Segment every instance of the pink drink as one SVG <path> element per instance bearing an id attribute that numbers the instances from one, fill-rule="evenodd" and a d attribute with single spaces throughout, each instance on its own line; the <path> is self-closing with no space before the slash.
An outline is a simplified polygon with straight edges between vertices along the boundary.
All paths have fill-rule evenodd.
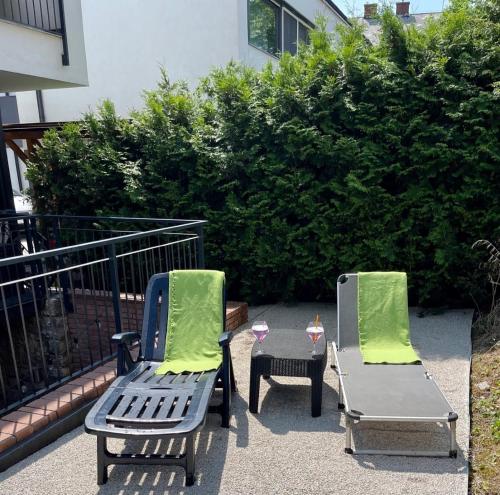
<path id="1" fill-rule="evenodd" d="M 265 338 L 269 332 L 267 325 L 255 325 L 252 327 L 252 331 L 256 339 L 261 343 Z"/>
<path id="2" fill-rule="evenodd" d="M 316 354 L 316 344 L 319 339 L 320 339 L 324 332 L 324 329 L 322 323 L 318 321 L 317 323 L 311 321 L 307 327 L 306 332 L 309 337 L 313 343 L 314 344 L 313 353 L 314 354 Z"/>
<path id="3" fill-rule="evenodd" d="M 307 332 L 309 337 L 314 344 L 320 339 L 323 333 L 322 331 L 318 331 L 317 329 L 308 329 Z"/>

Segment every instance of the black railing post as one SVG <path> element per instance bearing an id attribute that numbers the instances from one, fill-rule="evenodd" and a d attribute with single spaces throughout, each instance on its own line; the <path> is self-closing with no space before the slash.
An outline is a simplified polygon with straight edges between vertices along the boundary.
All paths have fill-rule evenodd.
<path id="1" fill-rule="evenodd" d="M 196 254 L 197 269 L 204 269 L 205 267 L 204 245 L 203 228 L 203 224 L 196 227 L 197 238 L 196 241 L 197 245 Z"/>
<path id="2" fill-rule="evenodd" d="M 116 333 L 121 333 L 122 329 L 121 323 L 120 300 L 120 291 L 118 275 L 118 268 L 116 254 L 116 248 L 114 242 L 107 246 L 107 252 L 109 260 L 109 273 L 112 292 L 113 307 L 114 313 L 115 325 L 115 329 Z"/>
<path id="3" fill-rule="evenodd" d="M 59 9 L 61 28 L 62 42 L 63 46 L 62 63 L 65 67 L 70 65 L 69 60 L 69 56 L 67 36 L 65 18 L 64 4 L 64 0 L 58 0 L 59 5 Z"/>
<path id="4" fill-rule="evenodd" d="M 15 212 L 15 208 L 9 167 L 4 136 L 1 112 L 0 110 L 0 210 L 8 210 L 8 214 Z"/>

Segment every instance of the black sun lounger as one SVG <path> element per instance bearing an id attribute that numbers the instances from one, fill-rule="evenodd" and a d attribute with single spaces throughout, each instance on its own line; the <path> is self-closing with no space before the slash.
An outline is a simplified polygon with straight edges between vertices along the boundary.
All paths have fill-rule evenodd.
<path id="1" fill-rule="evenodd" d="M 219 369 L 207 372 L 155 375 L 155 371 L 164 361 L 168 310 L 168 273 L 153 275 L 148 285 L 146 293 L 142 335 L 128 332 L 114 335 L 112 340 L 119 345 L 118 366 L 118 377 L 90 411 L 85 420 L 85 431 L 97 436 L 98 485 L 107 482 L 107 466 L 114 464 L 138 464 L 175 465 L 183 467 L 186 472 L 186 485 L 194 484 L 195 464 L 194 442 L 196 433 L 204 426 L 211 396 L 216 387 L 223 388 L 223 400 L 220 406 L 210 407 L 210 412 L 218 412 L 222 417 L 222 427 L 229 427 L 231 395 L 235 388 L 229 345 L 232 336 L 231 332 L 224 332 L 222 327 L 219 342 L 223 352 L 223 362 Z M 158 454 L 111 454 L 106 447 L 107 437 L 130 439 L 169 439 L 175 437 L 186 437 L 185 452 L 176 455 Z M 138 359 L 133 361 L 128 346 L 137 341 L 141 342 Z M 225 297 L 222 310 L 225 323 Z"/>
<path id="2" fill-rule="evenodd" d="M 456 457 L 456 424 L 457 416 L 435 382 L 422 364 L 399 365 L 391 364 L 364 364 L 359 347 L 358 316 L 357 304 L 358 296 L 357 274 L 348 274 L 339 277 L 337 285 L 337 342 L 333 342 L 333 352 L 336 371 L 339 377 L 339 408 L 344 409 L 346 422 L 346 441 L 345 452 L 352 454 L 377 454 L 419 456 Z M 423 451 L 354 450 L 352 444 L 352 430 L 354 423 L 365 422 L 420 422 L 449 424 L 450 444 L 448 451 L 427 452 Z"/>

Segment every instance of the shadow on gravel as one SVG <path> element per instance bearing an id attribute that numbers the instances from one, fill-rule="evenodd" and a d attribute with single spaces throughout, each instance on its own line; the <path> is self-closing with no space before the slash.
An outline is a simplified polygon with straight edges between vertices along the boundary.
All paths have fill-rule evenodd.
<path id="1" fill-rule="evenodd" d="M 221 428 L 220 423 L 220 416 L 216 414 L 208 414 L 205 428 L 199 434 L 196 449 L 196 476 L 195 485 L 191 487 L 184 487 L 185 474 L 183 469 L 175 466 L 154 466 L 121 465 L 109 467 L 109 479 L 106 485 L 100 486 L 98 495 L 159 495 L 188 493 L 193 494 L 216 494 L 220 492 L 221 479 L 226 461 L 229 434 L 235 434 L 237 447 L 246 447 L 248 443 L 248 421 L 246 417 L 247 404 L 238 393 L 233 396 L 231 425 L 229 429 Z M 175 454 L 184 451 L 183 438 L 176 438 L 167 440 L 151 441 L 142 441 L 126 440 L 119 452 L 130 452 Z"/>
<path id="2" fill-rule="evenodd" d="M 376 449 L 422 451 L 447 451 L 449 447 L 449 441 L 448 426 L 440 424 L 406 423 L 378 424 L 365 423 L 364 425 L 356 425 L 353 431 L 354 446 L 360 449 Z M 464 468 L 463 457 L 463 452 L 458 448 L 458 458 L 440 457 L 380 455 L 352 455 L 353 459 L 362 467 L 368 469 L 407 473 L 427 473 L 440 474 L 461 472 Z"/>
<path id="3" fill-rule="evenodd" d="M 291 431 L 299 431 L 322 432 L 329 431 L 341 433 L 345 430 L 339 425 L 340 415 L 337 409 L 338 396 L 336 391 L 327 383 L 323 383 L 323 392 L 322 415 L 315 418 L 311 416 L 311 385 L 303 385 L 281 384 L 271 378 L 266 380 L 270 385 L 259 407 L 259 413 L 254 416 L 261 424 L 269 429 L 273 434 L 284 435 Z"/>
<path id="4" fill-rule="evenodd" d="M 64 435 L 55 441 L 28 457 L 18 462 L 3 472 L 0 472 L 0 495 L 2 494 L 1 486 L 1 482 L 15 476 L 21 472 L 27 467 L 41 459 L 51 455 L 64 444 L 72 441 L 83 433 L 83 426 L 81 426 Z"/>

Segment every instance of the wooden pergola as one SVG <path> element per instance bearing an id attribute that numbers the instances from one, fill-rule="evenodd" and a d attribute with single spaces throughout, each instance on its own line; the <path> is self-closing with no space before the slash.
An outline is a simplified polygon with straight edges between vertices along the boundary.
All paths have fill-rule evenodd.
<path id="1" fill-rule="evenodd" d="M 24 162 L 28 161 L 36 148 L 39 145 L 45 131 L 55 128 L 59 129 L 65 124 L 61 122 L 51 122 L 47 123 L 8 124 L 3 125 L 3 131 L 5 143 L 14 153 L 16 156 Z M 20 140 L 26 140 L 27 144 L 27 150 L 23 150 L 16 141 Z"/>

